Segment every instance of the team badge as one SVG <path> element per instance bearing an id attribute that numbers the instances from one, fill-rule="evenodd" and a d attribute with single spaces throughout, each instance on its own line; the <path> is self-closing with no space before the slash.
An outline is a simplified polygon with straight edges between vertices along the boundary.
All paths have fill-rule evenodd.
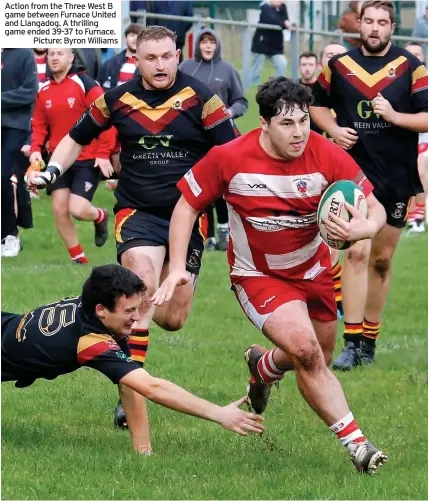
<path id="1" fill-rule="evenodd" d="M 394 65 L 391 65 L 388 69 L 388 78 L 395 78 L 396 76 L 396 69 Z"/>
<path id="2" fill-rule="evenodd" d="M 85 192 L 89 192 L 90 190 L 93 186 L 93 184 L 89 182 L 85 182 Z"/>
<path id="3" fill-rule="evenodd" d="M 396 219 L 400 219 L 404 217 L 405 212 L 406 208 L 406 204 L 402 202 L 398 202 L 395 204 L 395 208 L 391 215 L 392 215 L 392 217 Z"/>
<path id="4" fill-rule="evenodd" d="M 299 193 L 306 194 L 307 190 L 307 182 L 302 180 L 299 180 L 296 184 L 297 190 L 298 188 Z"/>
<path id="5" fill-rule="evenodd" d="M 174 102 L 173 101 L 172 108 L 175 110 L 182 110 L 182 100 L 177 98 Z"/>
<path id="6" fill-rule="evenodd" d="M 67 99 L 70 109 L 71 107 L 72 109 L 75 103 L 75 98 L 71 97 Z"/>
<path id="7" fill-rule="evenodd" d="M 52 108 L 52 102 L 51 100 L 47 100 L 45 104 L 46 109 L 48 109 Z"/>

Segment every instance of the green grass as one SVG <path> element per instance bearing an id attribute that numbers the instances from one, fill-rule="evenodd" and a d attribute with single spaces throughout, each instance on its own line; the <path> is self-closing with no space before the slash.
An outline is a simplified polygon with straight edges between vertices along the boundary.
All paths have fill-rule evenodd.
<path id="1" fill-rule="evenodd" d="M 356 474 L 344 449 L 299 396 L 293 374 L 288 374 L 278 391 L 273 391 L 271 402 L 265 415 L 267 431 L 263 437 L 238 437 L 211 423 L 185 416 L 149 403 L 154 457 L 138 457 L 132 452 L 128 433 L 112 428 L 112 415 L 117 399 L 116 389 L 107 379 L 91 369 L 83 369 L 50 382 L 41 380 L 29 388 L 18 390 L 10 383 L 2 384 L 2 499 L 428 499 L 427 434 L 428 384 L 427 235 L 402 238 L 395 259 L 393 281 L 375 367 L 339 375 L 355 416 L 370 439 L 390 453 L 390 461 L 374 478 Z M 228 270 L 224 253 L 206 254 L 193 309 L 186 325 L 179 333 L 169 333 L 153 327 L 147 369 L 155 375 L 170 379 L 195 393 L 220 404 L 225 404 L 242 396 L 245 390 L 247 375 L 242 356 L 243 349 L 253 342 L 267 343 L 244 316 L 229 287 Z M 24 251 L 15 259 L 2 261 L 2 310 L 19 312 L 78 292 L 90 268 L 72 266 L 54 227 L 48 198 L 44 194 L 41 200 L 33 203 L 36 229 L 22 233 Z M 78 223 L 79 233 L 91 264 L 115 262 L 115 250 L 112 238 L 101 250 L 94 247 L 91 224 Z M 95 199 L 96 204 L 112 208 L 113 195 L 100 187 Z M 240 128 L 246 130 L 257 124 L 257 113 L 253 106 Z"/>

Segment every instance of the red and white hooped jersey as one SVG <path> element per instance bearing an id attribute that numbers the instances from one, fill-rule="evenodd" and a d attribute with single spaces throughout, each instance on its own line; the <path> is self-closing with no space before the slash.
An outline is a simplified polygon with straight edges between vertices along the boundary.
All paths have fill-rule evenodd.
<path id="1" fill-rule="evenodd" d="M 223 196 L 227 203 L 229 214 L 230 238 L 228 256 L 231 276 L 252 276 L 269 275 L 292 279 L 313 279 L 330 266 L 330 254 L 327 246 L 321 238 L 316 221 L 317 208 L 322 195 L 328 186 L 337 180 L 348 179 L 359 185 L 367 197 L 374 189 L 354 160 L 343 149 L 317 133 L 311 132 L 305 151 L 301 157 L 288 161 L 271 158 L 261 147 L 259 141 L 261 130 L 256 129 L 224 145 L 215 147 L 182 178 L 178 185 L 186 200 L 195 210 L 201 211 L 214 200 Z"/>

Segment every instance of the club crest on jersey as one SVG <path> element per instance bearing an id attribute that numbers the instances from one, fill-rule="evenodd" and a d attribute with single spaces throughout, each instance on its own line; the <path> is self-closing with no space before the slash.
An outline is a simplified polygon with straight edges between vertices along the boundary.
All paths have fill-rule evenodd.
<path id="1" fill-rule="evenodd" d="M 405 212 L 406 208 L 406 204 L 402 202 L 398 202 L 395 204 L 395 208 L 391 215 L 392 215 L 392 217 L 396 219 L 400 219 L 404 217 Z"/>
<path id="2" fill-rule="evenodd" d="M 395 78 L 396 76 L 396 69 L 394 65 L 391 65 L 388 69 L 388 78 Z"/>
<path id="3" fill-rule="evenodd" d="M 93 184 L 89 182 L 85 182 L 85 192 L 89 192 L 90 190 L 93 186 Z"/>
<path id="4" fill-rule="evenodd" d="M 306 196 L 308 188 L 308 183 L 305 179 L 299 178 L 292 180 L 294 181 L 297 192 L 299 193 L 303 196 Z"/>
<path id="5" fill-rule="evenodd" d="M 46 109 L 48 109 L 52 108 L 52 102 L 51 100 L 47 100 L 45 104 Z"/>
<path id="6" fill-rule="evenodd" d="M 178 98 L 173 102 L 172 107 L 175 110 L 182 110 L 182 100 Z"/>
<path id="7" fill-rule="evenodd" d="M 71 97 L 67 99 L 70 109 L 71 107 L 72 109 L 75 103 L 75 98 Z"/>

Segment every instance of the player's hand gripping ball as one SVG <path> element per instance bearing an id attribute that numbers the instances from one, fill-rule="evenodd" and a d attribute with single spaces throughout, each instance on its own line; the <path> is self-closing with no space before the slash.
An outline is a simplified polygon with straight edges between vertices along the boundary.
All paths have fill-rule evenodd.
<path id="1" fill-rule="evenodd" d="M 348 223 L 353 218 L 345 206 L 345 201 L 354 207 L 366 218 L 367 216 L 367 203 L 366 198 L 360 187 L 352 181 L 346 180 L 341 180 L 330 185 L 323 195 L 318 206 L 317 217 L 317 223 L 319 227 L 321 236 L 328 246 L 335 249 L 340 250 L 346 249 L 352 246 L 354 242 L 337 239 L 329 234 L 323 222 L 328 219 L 331 212 Z"/>

